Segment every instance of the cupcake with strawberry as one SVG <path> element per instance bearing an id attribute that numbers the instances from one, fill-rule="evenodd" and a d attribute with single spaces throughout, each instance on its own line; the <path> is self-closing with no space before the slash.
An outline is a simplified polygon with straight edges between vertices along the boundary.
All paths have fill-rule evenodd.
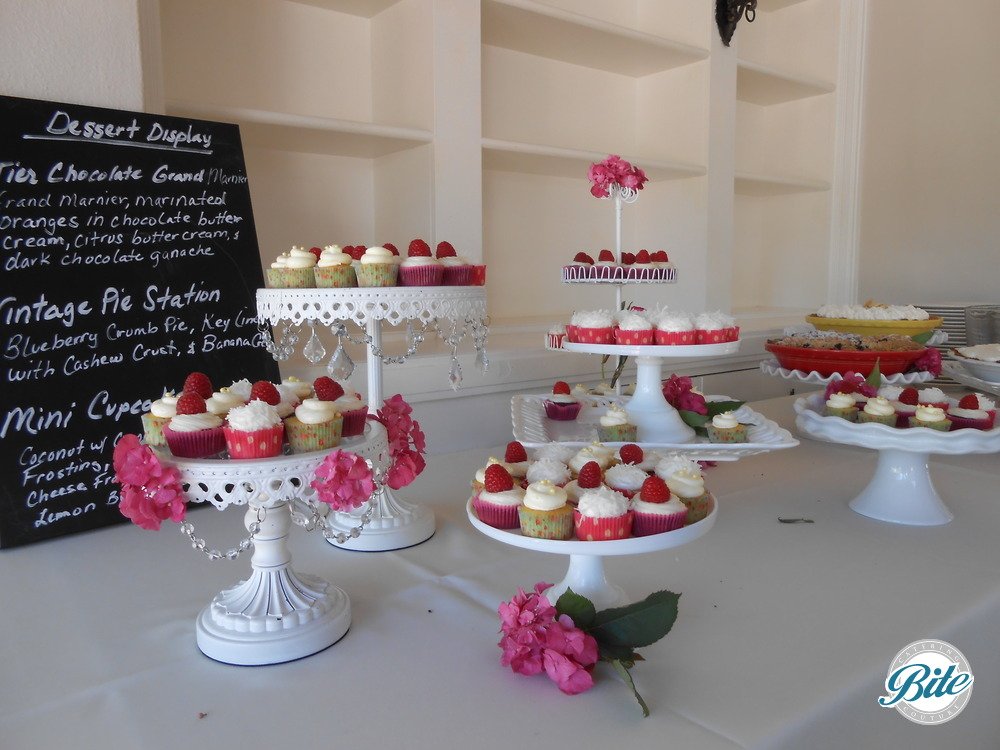
<path id="1" fill-rule="evenodd" d="M 447 286 L 467 286 L 472 284 L 473 265 L 463 256 L 458 255 L 452 244 L 446 241 L 440 241 L 436 247 L 435 255 L 443 267 L 442 283 Z"/>
<path id="2" fill-rule="evenodd" d="M 518 510 L 526 491 L 514 484 L 513 479 L 503 465 L 496 463 L 487 466 L 484 473 L 483 487 L 473 499 L 473 507 L 480 520 L 493 527 L 503 529 L 518 528 L 519 522 Z"/>
<path id="3" fill-rule="evenodd" d="M 294 414 L 283 420 L 289 443 L 294 453 L 303 453 L 331 449 L 339 445 L 342 438 L 343 418 L 335 403 L 337 398 L 343 395 L 343 388 L 329 377 L 324 376 L 316 380 L 313 386 L 316 398 L 305 398 L 295 409 Z"/>
<path id="4" fill-rule="evenodd" d="M 983 407 L 994 404 L 989 398 L 984 400 L 988 403 L 983 403 L 979 394 L 967 394 L 960 399 L 957 405 L 948 409 L 947 416 L 952 422 L 951 430 L 968 429 L 989 430 L 993 428 L 995 419 L 995 406 L 992 412 Z"/>
<path id="5" fill-rule="evenodd" d="M 343 419 L 342 438 L 354 437 L 363 434 L 368 414 L 368 405 L 362 399 L 360 394 L 354 391 L 348 391 L 341 389 L 343 393 L 334 402 Z M 325 381 L 331 379 L 323 377 L 314 382 L 314 389 L 318 380 L 324 380 L 322 388 L 329 389 Z M 316 394 L 321 398 L 319 389 Z"/>
<path id="6" fill-rule="evenodd" d="M 504 458 L 504 463 L 515 479 L 521 479 L 525 477 L 528 471 L 530 464 L 525 448 L 519 441 L 511 441 L 506 446 Z"/>
<path id="7" fill-rule="evenodd" d="M 594 278 L 598 279 L 607 280 L 619 279 L 623 278 L 622 270 L 615 258 L 614 254 L 608 249 L 602 249 L 598 255 L 598 259 L 594 268 Z"/>
<path id="8" fill-rule="evenodd" d="M 912 387 L 905 387 L 900 391 L 896 400 L 889 399 L 895 409 L 896 417 L 896 428 L 906 428 L 910 426 L 910 419 L 916 415 L 916 410 L 918 405 L 919 395 L 916 389 Z"/>
<path id="9" fill-rule="evenodd" d="M 646 451 L 638 445 L 633 443 L 626 443 L 620 447 L 614 457 L 620 464 L 631 465 L 637 467 L 645 472 L 652 472 L 661 458 L 660 454 L 652 450 Z"/>
<path id="10" fill-rule="evenodd" d="M 199 393 L 185 392 L 177 399 L 175 416 L 162 429 L 163 435 L 169 449 L 174 456 L 185 458 L 203 458 L 217 454 L 225 448 L 225 438 L 222 427 L 223 422 L 221 418 L 207 411 L 205 400 Z"/>
<path id="11" fill-rule="evenodd" d="M 227 450 L 231 459 L 252 459 L 273 457 L 281 454 L 284 436 L 284 425 L 274 405 L 280 401 L 275 386 L 267 381 L 259 381 L 252 386 L 251 399 L 245 406 L 238 406 L 230 410 L 223 428 Z"/>
<path id="12" fill-rule="evenodd" d="M 603 472 L 598 462 L 591 460 L 586 463 L 580 468 L 577 478 L 565 484 L 564 488 L 566 491 L 570 502 L 576 504 L 583 493 L 589 490 L 595 490 L 603 487 Z"/>
<path id="13" fill-rule="evenodd" d="M 577 418 L 582 408 L 581 402 L 571 394 L 569 384 L 563 381 L 556 381 L 552 390 L 552 394 L 543 401 L 546 416 L 550 419 L 560 421 L 571 421 Z"/>
<path id="14" fill-rule="evenodd" d="M 429 246 L 424 240 L 416 239 L 410 243 L 408 250 L 408 257 L 399 265 L 399 286 L 441 286 L 444 268 L 439 260 L 433 257 Z"/>
<path id="15" fill-rule="evenodd" d="M 641 249 L 636 255 L 633 263 L 629 270 L 628 279 L 647 281 L 654 280 L 654 267 L 652 263 L 650 253 L 645 249 Z"/>
<path id="16" fill-rule="evenodd" d="M 637 537 L 661 533 L 681 528 L 685 525 L 688 509 L 678 498 L 673 497 L 665 481 L 657 476 L 650 476 L 644 482 L 638 495 L 632 498 L 631 504 L 633 516 L 632 534 Z"/>
<path id="17" fill-rule="evenodd" d="M 588 254 L 581 251 L 576 254 L 571 263 L 563 267 L 563 280 L 569 280 L 590 279 L 594 278 L 594 259 Z"/>
<path id="18" fill-rule="evenodd" d="M 615 343 L 619 345 L 651 345 L 655 343 L 655 336 L 653 324 L 641 313 L 625 310 L 617 316 L 617 326 L 614 330 Z"/>
<path id="19" fill-rule="evenodd" d="M 572 538 L 574 513 L 573 508 L 569 505 L 567 491 L 545 479 L 528 484 L 517 512 L 522 535 L 535 538 L 559 540 L 566 540 Z"/>
<path id="20" fill-rule="evenodd" d="M 640 490 L 648 476 L 646 472 L 636 466 L 628 464 L 617 464 L 608 468 L 604 475 L 604 482 L 611 489 L 623 495 L 627 498 L 631 498 Z"/>
<path id="21" fill-rule="evenodd" d="M 595 490 L 587 490 L 580 495 L 576 508 L 573 512 L 574 527 L 577 538 L 583 541 L 602 541 L 624 539 L 630 537 L 633 518 L 628 499 L 619 493 L 607 488 L 599 488 Z"/>

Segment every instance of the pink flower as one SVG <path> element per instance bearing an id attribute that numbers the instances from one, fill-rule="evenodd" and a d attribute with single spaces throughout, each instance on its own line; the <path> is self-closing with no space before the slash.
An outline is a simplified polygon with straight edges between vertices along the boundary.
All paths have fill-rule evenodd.
<path id="1" fill-rule="evenodd" d="M 824 392 L 824 399 L 829 399 L 830 395 L 834 393 L 853 394 L 857 393 L 869 398 L 874 397 L 877 393 L 877 389 L 867 383 L 864 376 L 859 373 L 848 371 L 843 374 L 841 378 L 836 378 L 830 381 L 827 385 Z"/>
<path id="2" fill-rule="evenodd" d="M 416 477 L 420 475 L 425 467 L 425 460 L 419 452 L 411 450 L 406 450 L 397 455 L 387 473 L 386 484 L 393 489 L 398 489 L 408 486 Z"/>
<path id="3" fill-rule="evenodd" d="M 324 460 L 315 472 L 317 478 L 310 484 L 315 489 L 319 500 L 328 504 L 336 511 L 347 511 L 360 506 L 370 498 L 374 491 L 375 487 L 372 471 L 365 460 L 356 454 L 335 448 Z"/>
<path id="4" fill-rule="evenodd" d="M 546 673 L 552 681 L 556 682 L 560 690 L 566 694 L 575 695 L 590 689 L 594 685 L 592 675 L 584 667 L 574 660 L 556 651 L 549 649 L 542 652 L 543 663 Z"/>
<path id="5" fill-rule="evenodd" d="M 703 395 L 693 391 L 689 391 L 680 395 L 675 406 L 678 410 L 682 410 L 691 411 L 703 415 L 708 415 L 706 401 Z"/>
<path id="6" fill-rule="evenodd" d="M 408 485 L 424 470 L 425 463 L 422 455 L 426 447 L 424 434 L 415 420 L 411 416 L 413 409 L 398 393 L 385 401 L 376 418 L 386 428 L 390 454 L 394 461 L 387 474 L 387 484 L 393 489 L 399 489 Z"/>
<path id="7" fill-rule="evenodd" d="M 667 379 L 662 382 L 662 387 L 664 398 L 673 406 L 677 409 L 677 404 L 681 395 L 690 391 L 694 388 L 691 378 L 674 374 Z"/>
<path id="8" fill-rule="evenodd" d="M 605 160 L 591 165 L 588 171 L 588 179 L 592 183 L 591 192 L 595 197 L 604 198 L 609 197 L 609 188 L 614 185 L 634 190 L 641 190 L 647 178 L 643 170 L 632 165 L 627 161 L 616 155 L 609 155 Z"/>
<path id="9" fill-rule="evenodd" d="M 918 371 L 925 371 L 929 372 L 936 377 L 940 375 L 942 370 L 942 359 L 939 349 L 932 347 L 928 347 L 924 354 L 920 357 L 912 364 L 911 369 Z"/>
<path id="10" fill-rule="evenodd" d="M 121 487 L 119 507 L 120 512 L 140 527 L 149 530 L 158 530 L 163 520 L 182 521 L 185 517 L 187 499 L 179 480 L 181 476 L 176 468 L 162 465 L 149 446 L 142 444 L 137 436 L 129 434 L 123 436 L 115 446 L 113 454 L 113 464 L 115 471 L 115 479 Z"/>

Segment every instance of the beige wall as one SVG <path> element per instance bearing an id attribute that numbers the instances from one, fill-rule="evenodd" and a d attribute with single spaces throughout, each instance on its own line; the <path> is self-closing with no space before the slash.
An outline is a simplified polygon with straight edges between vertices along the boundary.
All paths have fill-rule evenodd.
<path id="1" fill-rule="evenodd" d="M 861 206 L 860 288 L 862 300 L 874 297 L 884 301 L 921 303 L 1000 300 L 1000 78 L 1000 47 L 995 38 L 1000 4 L 995 0 L 956 0 L 946 4 L 905 0 L 869 0 Z"/>

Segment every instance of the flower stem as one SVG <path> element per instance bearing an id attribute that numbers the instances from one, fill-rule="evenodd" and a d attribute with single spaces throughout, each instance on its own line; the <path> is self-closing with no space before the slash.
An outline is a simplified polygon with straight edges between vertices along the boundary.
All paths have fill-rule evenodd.
<path id="1" fill-rule="evenodd" d="M 642 710 L 644 718 L 648 717 L 650 713 L 648 706 L 636 689 L 634 682 L 627 667 L 619 659 L 614 659 L 610 661 L 614 668 L 624 680 L 626 684 L 632 691 Z"/>

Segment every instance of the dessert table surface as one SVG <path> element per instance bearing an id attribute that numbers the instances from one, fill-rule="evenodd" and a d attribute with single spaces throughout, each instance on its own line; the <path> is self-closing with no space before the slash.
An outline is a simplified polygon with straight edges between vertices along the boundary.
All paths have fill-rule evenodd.
<path id="1" fill-rule="evenodd" d="M 566 697 L 544 676 L 522 677 L 499 665 L 497 604 L 522 587 L 563 577 L 567 558 L 505 546 L 478 533 L 466 519 L 469 479 L 492 452 L 480 450 L 430 457 L 426 473 L 400 496 L 432 506 L 439 528 L 423 545 L 393 552 L 363 553 L 332 548 L 320 535 L 293 528 L 291 545 L 296 571 L 320 574 L 349 593 L 354 625 L 340 643 L 301 661 L 265 667 L 232 667 L 207 659 L 195 646 L 195 617 L 216 592 L 247 576 L 248 563 L 211 562 L 192 550 L 170 522 L 157 534 L 124 525 L 0 553 L 0 582 L 6 598 L 0 634 L 0 748 L 110 747 L 121 748 L 332 746 L 434 748 L 469 737 L 478 748 L 608 746 L 614 743 L 712 750 L 739 748 L 996 748 L 1000 740 L 1000 543 L 1000 462 L 995 455 L 931 457 L 932 478 L 956 519 L 945 527 L 898 527 L 856 515 L 846 505 L 870 480 L 877 452 L 803 439 L 800 447 L 710 468 L 705 478 L 720 504 L 717 524 L 706 536 L 678 549 L 606 560 L 607 575 L 635 600 L 663 587 L 681 593 L 677 623 L 664 639 L 647 648 L 632 674 L 652 713 L 647 720 L 610 666 L 598 665 L 594 690 Z M 891 659 L 908 643 L 926 637 L 945 639 L 963 651 L 976 678 L 965 712 L 944 726 L 922 727 L 877 704 Z M 213 546 L 231 546 L 240 538 L 242 510 L 205 507 L 188 516 Z M 754 408 L 795 432 L 792 399 L 753 403 Z M 781 524 L 777 518 L 809 518 L 813 523 Z"/>

